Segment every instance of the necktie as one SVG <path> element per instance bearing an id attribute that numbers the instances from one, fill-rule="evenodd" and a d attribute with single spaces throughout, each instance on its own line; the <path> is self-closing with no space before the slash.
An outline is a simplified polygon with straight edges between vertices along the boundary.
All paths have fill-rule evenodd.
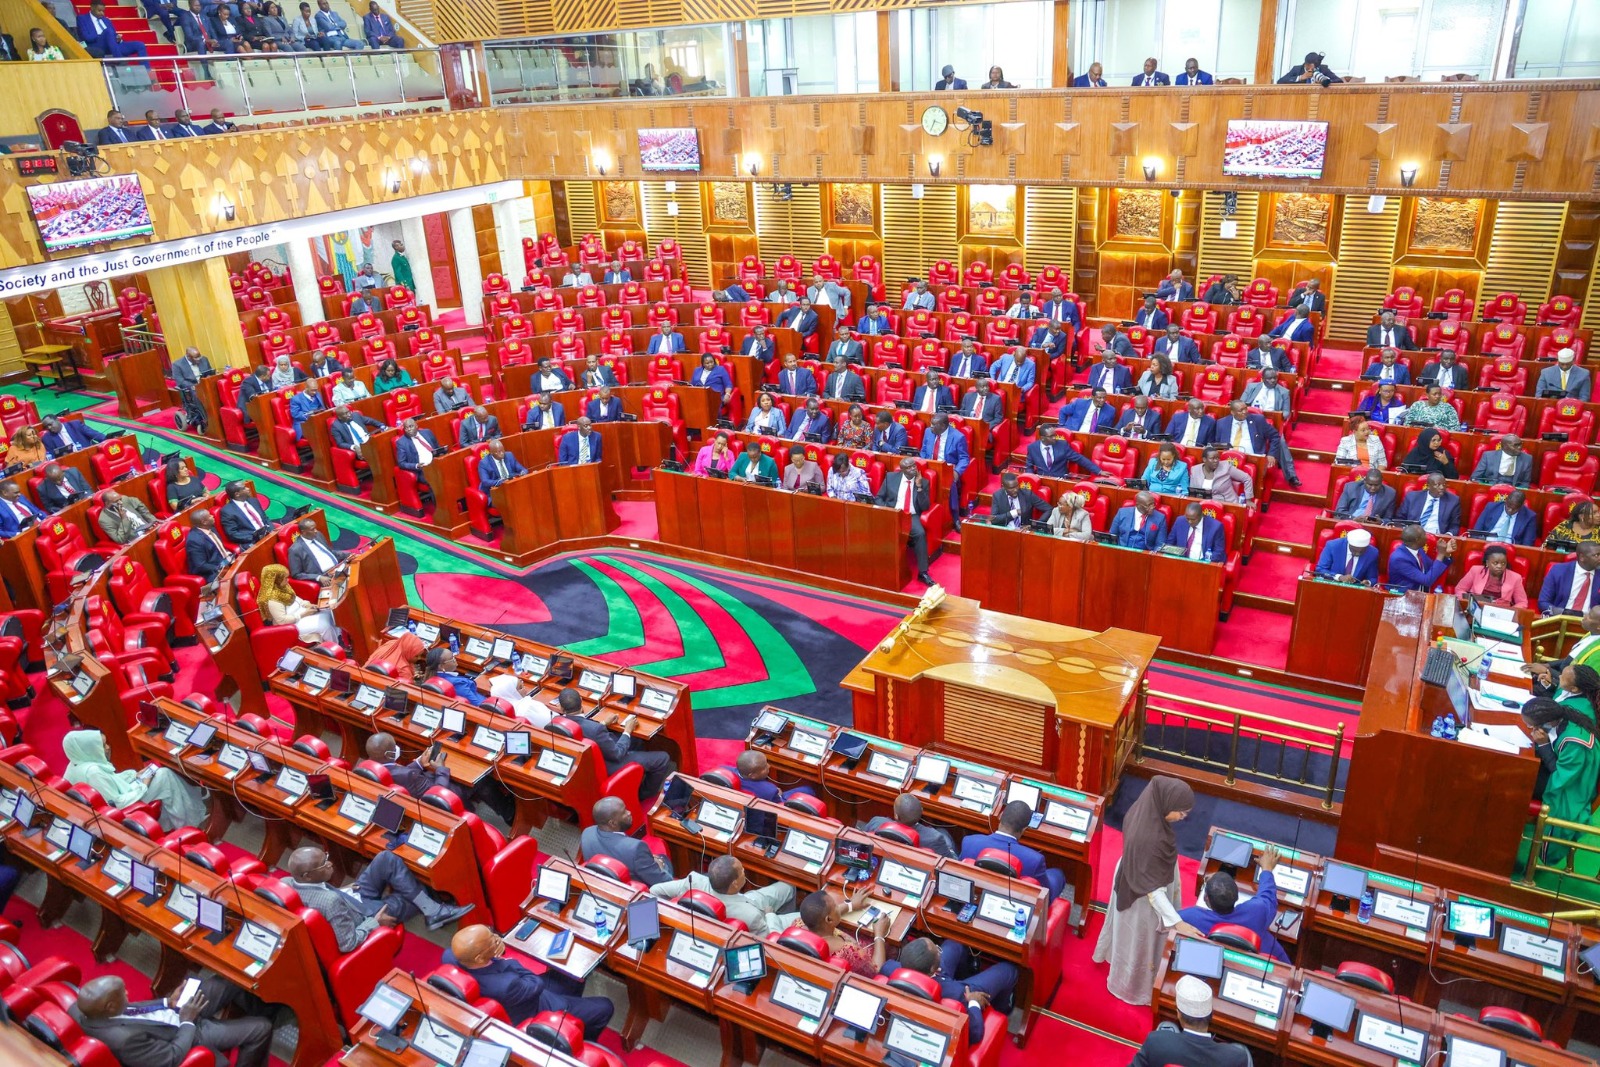
<path id="1" fill-rule="evenodd" d="M 1583 571 L 1579 568 L 1583 576 L 1573 600 L 1569 606 L 1588 607 L 1589 599 L 1593 577 L 1593 571 Z"/>
<path id="2" fill-rule="evenodd" d="M 1016 361 L 1008 361 L 1007 367 L 1002 378 L 1002 382 L 1009 383 L 1014 381 L 1017 368 Z"/>
<path id="3" fill-rule="evenodd" d="M 1393 329 L 1385 329 L 1384 334 L 1384 339 L 1383 343 L 1385 347 L 1389 347 L 1393 345 Z"/>
<path id="4" fill-rule="evenodd" d="M 1351 552 L 1347 544 L 1347 560 L 1344 572 L 1347 576 L 1352 576 L 1360 557 Z"/>
<path id="5" fill-rule="evenodd" d="M 1567 389 L 1568 372 L 1565 368 L 1560 371 L 1560 387 L 1563 392 Z"/>
<path id="6" fill-rule="evenodd" d="M 935 459 L 943 462 L 945 448 L 946 434 L 941 434 L 938 439 L 935 451 Z"/>
<path id="7" fill-rule="evenodd" d="M 584 463 L 589 462 L 590 450 L 588 440 L 584 435 L 580 434 L 578 443 L 579 445 L 579 462 Z"/>
<path id="8" fill-rule="evenodd" d="M 1243 420 L 1236 420 L 1234 425 L 1231 443 L 1237 447 L 1242 447 L 1243 443 L 1245 428 L 1245 424 Z"/>
<path id="9" fill-rule="evenodd" d="M 902 476 L 902 491 L 904 495 L 902 507 L 906 513 L 912 513 L 914 510 L 914 484 L 909 477 Z"/>
<path id="10" fill-rule="evenodd" d="M 1363 504 L 1359 514 L 1364 518 L 1370 517 L 1373 513 L 1375 502 L 1375 495 L 1368 491 L 1363 489 Z"/>
<path id="11" fill-rule="evenodd" d="M 1431 528 L 1433 523 L 1435 513 L 1437 509 L 1437 500 L 1431 496 L 1429 496 L 1420 517 L 1420 524 L 1431 532 L 1438 532 Z"/>
<path id="12" fill-rule="evenodd" d="M 505 480 L 508 476 L 507 469 L 503 460 L 496 458 L 496 466 L 500 480 Z"/>
<path id="13" fill-rule="evenodd" d="M 260 528 L 263 524 L 260 518 L 259 514 L 253 506 L 245 503 L 241 503 L 241 509 L 251 521 L 253 528 Z"/>
<path id="14" fill-rule="evenodd" d="M 1053 461 L 1053 447 L 1045 444 L 1042 448 L 1042 455 L 1044 466 L 1048 473 Z"/>
<path id="15" fill-rule="evenodd" d="M 1192 527 L 1188 532 L 1186 543 L 1186 554 L 1192 554 L 1195 542 L 1196 532 Z"/>

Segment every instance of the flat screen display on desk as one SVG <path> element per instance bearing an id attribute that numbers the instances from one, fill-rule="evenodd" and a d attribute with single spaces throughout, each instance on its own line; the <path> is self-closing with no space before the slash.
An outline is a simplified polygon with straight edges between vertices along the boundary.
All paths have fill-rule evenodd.
<path id="1" fill-rule="evenodd" d="M 878 751 L 873 751 L 869 757 L 867 768 L 868 772 L 897 783 L 903 782 L 910 767 L 909 761 Z"/>
<path id="2" fill-rule="evenodd" d="M 807 862 L 820 864 L 826 860 L 829 844 L 826 839 L 791 828 L 785 836 L 782 845 L 782 851 Z"/>
<path id="3" fill-rule="evenodd" d="M 1048 799 L 1045 806 L 1044 823 L 1063 828 L 1070 832 L 1087 835 L 1092 813 L 1089 809 Z"/>
<path id="4" fill-rule="evenodd" d="M 1213 979 L 1221 976 L 1222 972 L 1223 948 L 1219 943 L 1184 938 L 1178 940 L 1173 965 L 1173 970 L 1180 973 L 1197 975 Z"/>
<path id="5" fill-rule="evenodd" d="M 820 759 L 826 754 L 828 747 L 828 738 L 824 735 L 804 731 L 797 728 L 791 732 L 789 743 L 790 747 L 807 756 Z"/>
<path id="6" fill-rule="evenodd" d="M 926 888 L 929 876 L 927 872 L 890 860 L 885 860 L 878 871 L 878 884 L 885 888 L 899 891 L 908 895 L 920 897 Z"/>
<path id="7" fill-rule="evenodd" d="M 1283 987 L 1263 980 L 1257 976 L 1227 969 L 1224 974 L 1219 993 L 1221 999 L 1264 1013 L 1275 1016 L 1280 1015 L 1285 991 Z"/>
<path id="8" fill-rule="evenodd" d="M 957 901 L 963 903 L 971 903 L 974 884 L 973 880 L 940 870 L 937 875 L 937 890 L 939 895 L 951 901 Z"/>
<path id="9" fill-rule="evenodd" d="M 564 778 L 570 774 L 574 766 L 574 757 L 558 752 L 553 749 L 541 749 L 536 764 L 538 769 L 559 778 Z"/>
<path id="10" fill-rule="evenodd" d="M 368 998 L 357 1010 L 357 1014 L 381 1029 L 391 1031 L 397 1028 L 412 1004 L 411 998 L 386 984 L 378 984 Z"/>
<path id="11" fill-rule="evenodd" d="M 1320 121 L 1229 119 L 1226 131 L 1222 172 L 1225 176 L 1321 179 L 1325 163 L 1329 123 Z"/>
<path id="12" fill-rule="evenodd" d="M 954 794 L 957 798 L 977 804 L 985 808 L 992 808 L 998 794 L 998 785 L 993 783 L 958 774 L 954 788 Z"/>
<path id="13" fill-rule="evenodd" d="M 592 696 L 598 697 L 606 693 L 610 686 L 611 676 L 591 669 L 584 669 L 580 675 L 578 687 Z"/>
<path id="14" fill-rule="evenodd" d="M 641 705 L 650 710 L 663 714 L 670 712 L 674 698 L 670 692 L 646 687 L 642 692 L 640 699 Z"/>
<path id="15" fill-rule="evenodd" d="M 1492 906 L 1471 904 L 1460 901 L 1450 901 L 1447 910 L 1446 927 L 1449 932 L 1472 937 L 1492 937 L 1494 926 L 1494 912 Z"/>
<path id="16" fill-rule="evenodd" d="M 1012 926 L 1019 910 L 1026 913 L 1025 924 L 1031 922 L 1032 908 L 1028 903 L 1008 898 L 1006 894 L 986 890 L 980 895 L 978 916 L 990 921 L 1007 926 Z"/>
<path id="17" fill-rule="evenodd" d="M 1401 1060 L 1417 1063 L 1425 1062 L 1428 1036 L 1426 1032 L 1401 1026 L 1398 1022 L 1362 1013 L 1358 1017 L 1355 1039 L 1357 1044 L 1394 1056 Z"/>
<path id="18" fill-rule="evenodd" d="M 764 951 L 760 942 L 728 948 L 724 953 L 725 978 L 731 982 L 739 982 L 754 981 L 764 976 L 766 972 Z"/>
<path id="19" fill-rule="evenodd" d="M 738 809 L 728 807 L 709 801 L 703 801 L 697 815 L 697 820 L 703 824 L 726 834 L 732 834 L 737 827 L 740 815 Z"/>
<path id="20" fill-rule="evenodd" d="M 643 128 L 638 131 L 638 142 L 641 167 L 645 172 L 700 171 L 700 152 L 698 132 L 695 128 Z"/>
<path id="21" fill-rule="evenodd" d="M 773 985 L 771 996 L 773 1002 L 806 1018 L 820 1019 L 827 1007 L 828 991 L 825 987 L 802 981 L 786 973 L 779 973 Z"/>
<path id="22" fill-rule="evenodd" d="M 935 1065 L 943 1063 L 949 1040 L 946 1034 L 896 1015 L 891 1015 L 884 1045 L 890 1050 L 912 1058 L 922 1063 Z"/>
<path id="23" fill-rule="evenodd" d="M 876 1030 L 886 999 L 854 985 L 846 984 L 840 990 L 833 1011 L 834 1018 L 860 1030 L 870 1032 Z"/>
<path id="24" fill-rule="evenodd" d="M 1358 868 L 1330 862 L 1325 865 L 1321 887 L 1330 894 L 1353 900 L 1360 897 L 1367 887 L 1367 874 Z"/>
<path id="25" fill-rule="evenodd" d="M 1506 1054 L 1503 1049 L 1447 1034 L 1444 1067 L 1503 1067 L 1506 1063 Z"/>
<path id="26" fill-rule="evenodd" d="M 258 962 L 265 964 L 270 962 L 279 948 L 279 938 L 275 931 L 246 920 L 241 925 L 234 941 L 235 946 L 242 952 Z"/>
<path id="27" fill-rule="evenodd" d="M 1502 929 L 1501 950 L 1507 954 L 1533 962 L 1549 968 L 1564 969 L 1566 948 L 1565 942 L 1544 936 L 1506 924 Z"/>
<path id="28" fill-rule="evenodd" d="M 1349 1028 L 1356 1006 L 1354 998 L 1319 982 L 1307 982 L 1298 1005 L 1298 1012 L 1313 1022 L 1328 1026 L 1333 1032 L 1342 1033 Z"/>
<path id="29" fill-rule="evenodd" d="M 1253 848 L 1249 841 L 1227 834 L 1218 833 L 1214 838 L 1207 856 L 1219 863 L 1237 868 L 1247 867 L 1250 863 L 1253 853 Z"/>
<path id="30" fill-rule="evenodd" d="M 713 971 L 718 955 L 718 948 L 710 943 L 701 941 L 682 931 L 676 931 L 668 948 L 669 959 L 700 973 L 709 975 Z"/>
<path id="31" fill-rule="evenodd" d="M 419 1051 L 445 1067 L 454 1067 L 459 1062 L 467 1041 L 466 1037 L 451 1030 L 424 1014 L 419 1020 L 417 1029 L 412 1039 L 412 1045 Z"/>
<path id="32" fill-rule="evenodd" d="M 947 779 L 950 768 L 949 761 L 928 755 L 922 755 L 918 757 L 914 776 L 917 781 L 933 785 L 942 785 Z"/>

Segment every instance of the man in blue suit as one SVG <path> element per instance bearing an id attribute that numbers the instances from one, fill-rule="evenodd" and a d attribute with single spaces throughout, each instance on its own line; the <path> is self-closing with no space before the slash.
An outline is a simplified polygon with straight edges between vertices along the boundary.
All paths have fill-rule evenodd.
<path id="1" fill-rule="evenodd" d="M 210 510 L 197 509 L 190 515 L 190 529 L 186 537 L 185 550 L 186 567 L 189 573 L 200 577 L 208 583 L 213 582 L 231 558 L 216 532 L 214 520 Z"/>
<path id="2" fill-rule="evenodd" d="M 1206 86 L 1214 84 L 1214 78 L 1211 74 L 1200 69 L 1197 59 L 1192 57 L 1186 60 L 1184 70 L 1175 80 L 1175 85 L 1186 86 Z"/>
<path id="3" fill-rule="evenodd" d="M 1600 574 L 1595 573 L 1600 566 L 1600 543 L 1584 542 L 1577 545 L 1575 560 L 1558 563 L 1549 567 L 1545 574 L 1538 599 L 1540 610 L 1547 615 L 1561 614 L 1584 615 L 1590 609 L 1600 604 Z"/>
<path id="4" fill-rule="evenodd" d="M 966 418 L 979 418 L 988 424 L 993 432 L 998 430 L 1004 418 L 1004 403 L 1002 395 L 992 390 L 990 379 L 981 378 L 976 381 L 973 391 L 963 396 L 960 407 L 960 414 Z"/>
<path id="5" fill-rule="evenodd" d="M 965 90 L 969 87 L 966 81 L 955 76 L 955 68 L 951 65 L 947 64 L 942 68 L 940 80 L 932 87 L 936 91 L 952 90 L 957 91 Z"/>
<path id="6" fill-rule="evenodd" d="M 802 341 L 814 335 L 819 327 L 819 317 L 812 307 L 812 301 L 808 298 L 802 297 L 797 304 L 787 309 L 780 315 L 777 326 L 795 329 Z"/>
<path id="7" fill-rule="evenodd" d="M 971 340 L 963 339 L 958 351 L 952 354 L 948 368 L 950 375 L 961 378 L 970 378 L 988 370 L 986 359 L 977 351 L 975 343 Z"/>
<path id="8" fill-rule="evenodd" d="M 763 364 L 770 365 L 777 356 L 777 351 L 775 343 L 767 334 L 766 326 L 759 323 L 752 328 L 751 333 L 743 340 L 740 350 L 740 354 L 754 356 L 761 360 Z"/>
<path id="9" fill-rule="evenodd" d="M 1051 321 L 1063 323 L 1081 327 L 1080 311 L 1076 302 L 1067 299 L 1061 289 L 1055 288 L 1050 291 L 1049 298 L 1039 307 L 1043 317 Z"/>
<path id="10" fill-rule="evenodd" d="M 24 496 L 20 485 L 14 481 L 0 482 L 0 538 L 9 538 L 14 536 L 27 526 L 37 522 L 45 517 L 45 513 Z"/>
<path id="11" fill-rule="evenodd" d="M 367 14 L 362 17 L 362 31 L 368 45 L 371 49 L 390 48 L 402 49 L 406 47 L 406 43 L 395 27 L 392 18 L 380 9 L 375 0 L 370 0 Z"/>
<path id="12" fill-rule="evenodd" d="M 76 19 L 77 34 L 91 56 L 97 59 L 119 59 L 137 55 L 143 57 L 148 55 L 146 46 L 140 42 L 121 40 L 111 20 L 107 17 L 103 0 L 93 0 L 87 13 L 79 14 Z"/>
<path id="13" fill-rule="evenodd" d="M 1175 269 L 1157 286 L 1156 295 L 1161 300 L 1193 301 L 1195 296 L 1194 285 L 1186 280 L 1181 270 Z"/>
<path id="14" fill-rule="evenodd" d="M 1241 398 L 1229 402 L 1230 414 L 1218 420 L 1213 441 L 1225 448 L 1237 448 L 1251 455 L 1262 455 L 1283 468 L 1286 479 L 1291 486 L 1298 487 L 1301 483 L 1294 470 L 1292 457 L 1282 436 L 1265 416 L 1250 410 Z"/>
<path id="15" fill-rule="evenodd" d="M 1334 518 L 1379 521 L 1388 520 L 1393 514 L 1396 503 L 1396 491 L 1385 483 L 1382 470 L 1375 467 L 1368 469 L 1359 480 L 1349 482 L 1342 489 L 1335 503 Z"/>
<path id="16" fill-rule="evenodd" d="M 1168 423 L 1165 432 L 1176 443 L 1183 447 L 1202 447 L 1216 440 L 1216 419 L 1206 412 L 1204 401 L 1191 396 L 1185 409 L 1174 414 Z"/>
<path id="17" fill-rule="evenodd" d="M 1165 329 L 1165 334 L 1156 341 L 1152 352 L 1165 356 L 1172 363 L 1200 364 L 1202 360 L 1197 343 L 1191 338 L 1182 333 L 1179 324 L 1169 322 Z"/>
<path id="18" fill-rule="evenodd" d="M 589 401 L 586 410 L 587 417 L 593 423 L 620 421 L 623 414 L 623 403 L 621 399 L 612 395 L 611 386 L 602 386 L 593 400 Z"/>
<path id="19" fill-rule="evenodd" d="M 525 417 L 522 429 L 526 431 L 557 427 L 566 424 L 566 413 L 563 405 L 554 401 L 551 393 L 545 392 L 539 394 L 537 403 L 529 407 Z"/>
<path id="20" fill-rule="evenodd" d="M 1267 336 L 1284 339 L 1293 342 L 1303 342 L 1309 344 L 1315 339 L 1315 325 L 1310 318 L 1310 309 L 1303 304 L 1292 315 L 1288 316 L 1269 332 Z"/>
<path id="21" fill-rule="evenodd" d="M 875 424 L 870 444 L 871 451 L 897 454 L 908 445 L 908 435 L 905 427 L 898 423 L 888 411 L 879 411 L 875 417 Z"/>
<path id="22" fill-rule="evenodd" d="M 1079 397 L 1062 406 L 1058 415 L 1059 428 L 1066 432 L 1110 433 L 1114 429 L 1118 415 L 1117 409 L 1107 402 L 1105 389 L 1096 387 L 1090 397 Z"/>
<path id="23" fill-rule="evenodd" d="M 1270 845 L 1264 850 L 1259 866 L 1260 874 L 1255 883 L 1255 893 L 1246 901 L 1240 904 L 1238 888 L 1233 875 L 1225 870 L 1216 871 L 1205 880 L 1199 901 L 1179 912 L 1180 919 L 1193 925 L 1202 935 L 1209 936 L 1213 928 L 1220 924 L 1238 925 L 1255 932 L 1260 940 L 1261 952 L 1285 963 L 1290 961 L 1270 930 L 1278 917 L 1278 894 L 1273 871 L 1280 859 L 1278 848 Z"/>
<path id="24" fill-rule="evenodd" d="M 965 862 L 974 862 L 984 850 L 993 849 L 1007 853 L 1021 861 L 1019 876 L 1033 879 L 1049 888 L 1049 898 L 1053 902 L 1065 888 L 1065 875 L 1059 870 L 1048 868 L 1043 854 L 1037 850 L 1022 844 L 1019 839 L 1028 829 L 1034 812 L 1027 802 L 1014 800 L 1007 803 L 1001 811 L 998 830 L 992 834 L 968 834 L 962 841 L 960 859 Z"/>
<path id="25" fill-rule="evenodd" d="M 1271 336 L 1264 334 L 1257 338 L 1257 343 L 1248 353 L 1246 359 L 1246 367 L 1250 369 L 1263 369 L 1270 368 L 1282 373 L 1293 373 L 1295 369 L 1294 365 L 1286 349 L 1272 344 Z"/>
<path id="26" fill-rule="evenodd" d="M 1158 87 L 1170 85 L 1170 79 L 1167 74 L 1157 69 L 1158 63 L 1157 58 L 1151 57 L 1144 61 L 1142 74 L 1134 77 L 1130 84 L 1135 87 Z"/>
<path id="27" fill-rule="evenodd" d="M 432 431 L 419 428 L 415 418 L 407 418 L 402 425 L 402 435 L 396 444 L 396 463 L 399 468 L 416 473 L 423 466 L 430 463 L 442 450 Z"/>
<path id="28" fill-rule="evenodd" d="M 230 53 L 236 51 L 236 46 L 231 40 L 219 46 L 200 0 L 189 0 L 188 4 L 176 13 L 177 25 L 182 32 L 186 51 L 192 54 L 202 54 L 223 51 Z"/>
<path id="29" fill-rule="evenodd" d="M 1017 346 L 1010 349 L 990 367 L 990 373 L 995 382 L 1015 384 L 1025 400 L 1036 381 L 1037 369 L 1033 359 L 1029 357 L 1022 346 Z"/>
<path id="30" fill-rule="evenodd" d="M 954 407 L 955 399 L 952 389 L 948 386 L 941 383 L 941 375 L 937 368 L 929 367 L 925 373 L 925 382 L 918 386 L 913 394 L 912 405 L 916 411 L 931 413 L 937 411 L 940 406 Z"/>
<path id="31" fill-rule="evenodd" d="M 38 498 L 45 509 L 55 512 L 92 495 L 94 491 L 83 474 L 76 469 L 53 462 L 45 466 L 44 477 L 37 487 Z"/>
<path id="32" fill-rule="evenodd" d="M 561 437 L 558 448 L 557 463 L 564 466 L 601 461 L 603 453 L 603 439 L 599 434 L 593 431 L 591 422 L 586 415 L 576 420 L 577 432 L 568 432 Z"/>
<path id="33" fill-rule="evenodd" d="M 793 440 L 810 440 L 820 443 L 825 443 L 831 439 L 832 429 L 829 412 L 821 406 L 820 401 L 815 395 L 806 400 L 805 406 L 794 413 L 785 434 L 786 438 Z"/>
<path id="34" fill-rule="evenodd" d="M 1072 85 L 1077 88 L 1103 88 L 1108 85 L 1103 76 L 1103 67 L 1099 62 L 1095 62 L 1090 65 L 1087 73 L 1074 78 Z"/>
<path id="35" fill-rule="evenodd" d="M 1361 375 L 1361 379 L 1379 382 L 1391 382 L 1397 385 L 1406 385 L 1411 383 L 1410 369 L 1407 364 L 1399 362 L 1399 351 L 1394 348 L 1383 348 L 1380 352 L 1378 360 L 1367 367 Z"/>
<path id="36" fill-rule="evenodd" d="M 1158 305 L 1158 300 L 1155 294 L 1145 294 L 1143 305 L 1136 314 L 1135 320 L 1138 325 L 1150 331 L 1164 331 L 1167 327 L 1169 320 L 1167 315 Z"/>
<path id="37" fill-rule="evenodd" d="M 387 428 L 383 423 L 366 415 L 353 411 L 346 405 L 339 405 L 334 410 L 334 416 L 329 427 L 331 440 L 334 446 L 354 452 L 357 456 L 364 459 L 363 451 L 367 441 L 376 433 L 381 432 Z"/>
<path id="38" fill-rule="evenodd" d="M 1161 431 L 1160 411 L 1151 408 L 1149 398 L 1140 394 L 1135 396 L 1129 407 L 1125 409 L 1117 423 L 1116 432 L 1134 438 L 1147 438 Z"/>
<path id="39" fill-rule="evenodd" d="M 1148 550 L 1154 550 L 1164 543 L 1166 530 L 1166 521 L 1162 513 L 1155 510 L 1156 496 L 1148 491 L 1139 491 L 1133 504 L 1124 505 L 1113 518 L 1109 531 L 1120 546 Z"/>
<path id="40" fill-rule="evenodd" d="M 1448 484 L 1442 473 L 1434 472 L 1427 477 L 1425 490 L 1421 493 L 1411 492 L 1402 501 L 1397 518 L 1402 520 L 1417 523 L 1427 534 L 1451 536 L 1459 533 L 1461 517 L 1460 497 L 1448 491 Z"/>
<path id="41" fill-rule="evenodd" d="M 515 455 L 506 451 L 503 440 L 496 438 L 491 440 L 487 451 L 478 462 L 479 488 L 483 493 L 488 494 L 492 487 L 517 476 L 528 472 Z"/>
<path id="42" fill-rule="evenodd" d="M 1054 427 L 1041 424 L 1036 440 L 1028 446 L 1026 453 L 1025 473 L 1058 478 L 1070 477 L 1072 468 L 1076 467 L 1086 473 L 1093 475 L 1104 475 L 1104 470 L 1075 449 L 1066 441 L 1058 438 Z"/>
<path id="43" fill-rule="evenodd" d="M 1524 491 L 1517 489 L 1508 494 L 1503 501 L 1492 501 L 1482 511 L 1473 527 L 1472 535 L 1500 543 L 1532 546 L 1537 542 L 1539 535 L 1539 522 L 1532 509 L 1526 506 Z"/>
<path id="44" fill-rule="evenodd" d="M 1454 538 L 1446 538 L 1438 543 L 1440 557 L 1436 560 L 1426 554 L 1427 536 L 1420 525 L 1410 525 L 1404 529 L 1400 541 L 1392 550 L 1388 567 L 1388 583 L 1403 591 L 1415 590 L 1426 591 L 1433 589 L 1449 570 L 1456 545 Z M 1600 563 L 1600 543 L 1595 548 L 1595 560 Z M 1544 589 L 1549 589 L 1548 575 Z"/>
<path id="45" fill-rule="evenodd" d="M 798 357 L 793 353 L 788 353 L 783 356 L 783 369 L 779 372 L 777 386 L 779 392 L 786 395 L 803 396 L 815 396 L 818 392 L 818 384 L 814 374 L 810 369 L 798 366 Z"/>
<path id="46" fill-rule="evenodd" d="M 488 926 L 476 925 L 459 929 L 443 956 L 445 964 L 460 967 L 476 980 L 481 996 L 502 1006 L 513 1026 L 519 1026 L 542 1012 L 556 1012 L 568 1015 L 582 1022 L 586 1041 L 597 1041 L 614 1013 L 614 1005 L 606 997 L 582 996 L 582 983 L 551 967 L 537 975 L 520 962 L 504 958 L 505 942 Z"/>
<path id="47" fill-rule="evenodd" d="M 137 139 L 137 135 L 127 124 L 120 111 L 113 110 L 107 113 L 107 125 L 96 132 L 94 136 L 95 145 L 102 146 L 131 143 Z M 80 21 L 89 16 L 79 15 Z"/>
<path id="48" fill-rule="evenodd" d="M 884 304 L 870 305 L 857 323 L 856 332 L 863 335 L 872 336 L 887 335 L 894 333 L 894 327 L 888 313 L 888 306 Z"/>
<path id="49" fill-rule="evenodd" d="M 1315 566 L 1315 575 L 1348 583 L 1374 584 L 1378 579 L 1378 564 L 1379 550 L 1372 546 L 1372 534 L 1364 529 L 1349 530 L 1343 537 L 1332 537 L 1324 547 Z"/>
<path id="50" fill-rule="evenodd" d="M 315 379 L 309 378 L 301 386 L 300 390 L 290 397 L 288 406 L 290 416 L 293 422 L 295 440 L 303 440 L 303 424 L 316 412 L 326 410 L 326 405 L 317 386 Z"/>
<path id="51" fill-rule="evenodd" d="M 1101 362 L 1089 369 L 1088 383 L 1091 388 L 1102 389 L 1114 393 L 1121 393 L 1131 390 L 1133 383 L 1131 373 L 1127 367 L 1118 362 L 1118 353 L 1114 348 L 1108 346 L 1101 351 Z"/>
<path id="52" fill-rule="evenodd" d="M 647 354 L 653 355 L 660 354 L 677 354 L 686 351 L 686 344 L 682 335 L 676 332 L 670 322 L 663 322 L 657 335 L 651 337 L 647 349 Z"/>
<path id="53" fill-rule="evenodd" d="M 1225 562 L 1227 558 L 1226 527 L 1218 519 L 1205 514 L 1203 505 L 1195 500 L 1186 506 L 1183 516 L 1175 520 L 1166 539 L 1167 545 L 1181 548 L 1185 557 L 1193 560 L 1217 563 Z"/>
<path id="54" fill-rule="evenodd" d="M 41 421 L 45 431 L 41 434 L 42 442 L 48 451 L 54 454 L 77 451 L 105 441 L 105 435 L 89 426 L 81 418 L 64 421 L 55 416 L 47 416 Z"/>
<path id="55" fill-rule="evenodd" d="M 950 425 L 949 417 L 941 413 L 933 416 L 921 443 L 920 454 L 922 458 L 938 460 L 951 464 L 955 469 L 951 485 L 950 505 L 953 519 L 958 520 L 963 513 L 960 506 L 962 478 L 971 461 L 965 436 Z M 959 520 L 955 524 L 959 529 Z"/>
<path id="56" fill-rule="evenodd" d="M 1053 360 L 1068 355 L 1068 346 L 1070 339 L 1061 322 L 1054 320 L 1048 322 L 1035 328 L 1028 339 L 1028 347 L 1043 349 L 1049 359 Z"/>

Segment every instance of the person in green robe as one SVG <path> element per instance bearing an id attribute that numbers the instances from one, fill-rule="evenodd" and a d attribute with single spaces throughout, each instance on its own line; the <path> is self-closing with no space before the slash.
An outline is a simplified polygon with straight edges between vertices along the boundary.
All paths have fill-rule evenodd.
<path id="1" fill-rule="evenodd" d="M 405 247 L 403 241 L 397 239 L 392 242 L 392 256 L 390 264 L 390 271 L 394 285 L 403 286 L 415 293 L 415 277 L 408 258 L 405 253 Z"/>
<path id="2" fill-rule="evenodd" d="M 69 762 L 63 775 L 69 783 L 91 786 L 113 807 L 119 808 L 143 801 L 160 801 L 162 806 L 159 821 L 162 830 L 169 832 L 180 828 L 201 825 L 206 816 L 206 806 L 198 788 L 186 782 L 170 769 L 150 764 L 140 771 L 118 771 L 109 759 L 104 734 L 95 730 L 69 731 L 63 738 L 62 749 Z"/>
<path id="3" fill-rule="evenodd" d="M 1550 808 L 1550 817 L 1574 823 L 1588 823 L 1600 774 L 1600 746 L 1596 742 L 1595 706 L 1600 705 L 1600 673 L 1585 665 L 1569 665 L 1562 670 L 1556 698 L 1535 698 L 1522 707 L 1522 716 L 1541 764 L 1541 783 L 1536 783 L 1535 796 Z M 1559 862 L 1567 850 L 1552 845 L 1546 848 L 1545 862 Z M 1577 839 L 1576 831 L 1551 828 L 1551 837 Z"/>

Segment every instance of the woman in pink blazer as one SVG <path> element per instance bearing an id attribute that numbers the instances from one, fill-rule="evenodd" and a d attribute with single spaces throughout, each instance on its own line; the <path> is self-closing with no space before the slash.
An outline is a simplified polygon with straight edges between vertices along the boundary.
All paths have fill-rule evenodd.
<path id="1" fill-rule="evenodd" d="M 1454 590 L 1458 594 L 1468 594 L 1496 605 L 1523 608 L 1528 607 L 1528 598 L 1521 577 L 1510 568 L 1507 550 L 1502 545 L 1490 545 L 1485 549 L 1481 563 L 1468 569 Z"/>
<path id="2" fill-rule="evenodd" d="M 710 468 L 714 468 L 726 474 L 732 467 L 735 457 L 735 452 L 730 446 L 729 434 L 718 433 L 712 443 L 702 446 L 697 455 L 690 472 L 696 476 L 705 476 Z"/>

